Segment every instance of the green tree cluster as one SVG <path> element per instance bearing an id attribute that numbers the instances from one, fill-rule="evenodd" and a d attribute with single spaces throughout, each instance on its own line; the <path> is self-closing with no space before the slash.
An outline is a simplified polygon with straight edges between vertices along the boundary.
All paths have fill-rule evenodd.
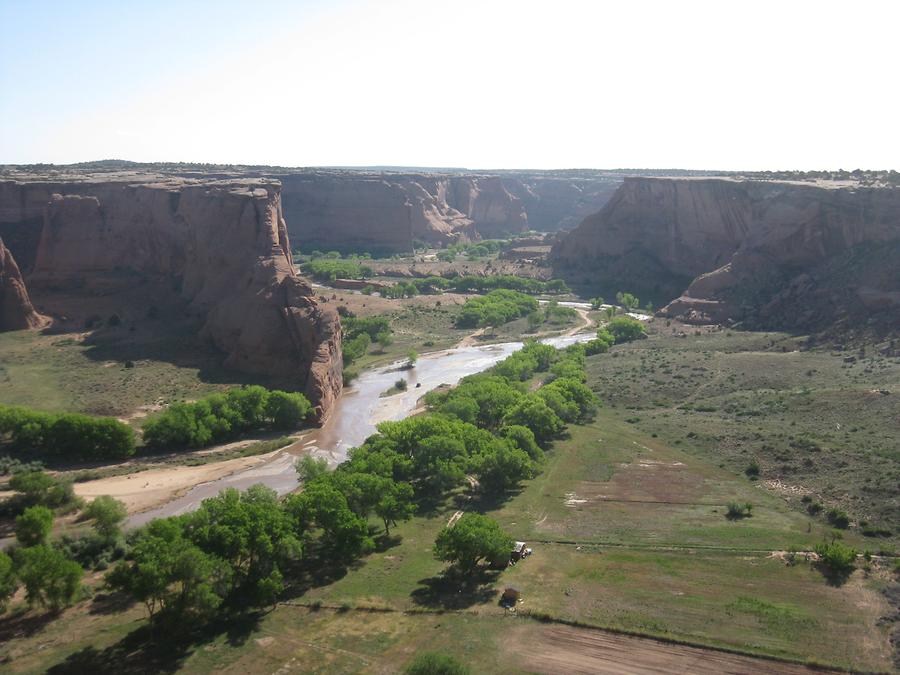
<path id="1" fill-rule="evenodd" d="M 383 315 L 363 318 L 355 317 L 348 317 L 342 320 L 343 334 L 343 357 L 345 366 L 349 364 L 366 354 L 373 342 L 378 343 L 383 349 L 390 345 L 392 341 L 389 319 Z"/>
<path id="2" fill-rule="evenodd" d="M 244 432 L 262 429 L 296 429 L 306 420 L 312 409 L 311 404 L 302 394 L 266 389 L 260 386 L 251 386 L 230 390 L 224 393 L 211 395 L 192 403 L 174 404 L 156 416 L 147 420 L 143 427 L 144 442 L 148 447 L 162 449 L 200 447 L 234 438 Z"/>
<path id="3" fill-rule="evenodd" d="M 111 418 L 101 418 L 73 413 L 54 414 L 31 410 L 20 406 L 0 406 L 0 439 L 5 437 L 15 450 L 36 452 L 43 456 L 57 456 L 69 459 L 112 459 L 130 456 L 135 452 L 135 437 L 129 426 Z"/>
<path id="4" fill-rule="evenodd" d="M 505 289 L 490 291 L 487 295 L 468 299 L 459 312 L 456 319 L 457 327 L 498 326 L 517 318 L 526 316 L 539 308 L 537 301 L 529 296 L 519 292 Z"/>
<path id="5" fill-rule="evenodd" d="M 54 509 L 68 507 L 77 503 L 71 481 L 54 477 L 41 470 L 35 471 L 22 471 L 13 474 L 9 481 L 9 487 L 17 493 L 7 503 L 9 510 L 16 511 L 32 506 L 40 505 Z"/>
<path id="6" fill-rule="evenodd" d="M 615 344 L 619 344 L 636 340 L 646 337 L 646 332 L 642 322 L 631 317 L 625 316 L 618 316 L 610 320 L 606 327 L 609 334 L 613 336 Z"/>
<path id="7" fill-rule="evenodd" d="M 347 259 L 319 258 L 309 261 L 301 266 L 302 271 L 308 276 L 321 281 L 333 281 L 338 278 L 349 279 L 368 279 L 373 275 L 373 271 L 370 267 L 361 264 L 355 259 Z"/>

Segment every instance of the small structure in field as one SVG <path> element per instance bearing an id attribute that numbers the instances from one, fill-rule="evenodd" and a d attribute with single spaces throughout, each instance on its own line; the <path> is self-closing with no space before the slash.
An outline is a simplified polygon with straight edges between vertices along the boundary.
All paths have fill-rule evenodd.
<path id="1" fill-rule="evenodd" d="M 516 541 L 510 556 L 511 562 L 516 562 L 525 557 L 531 553 L 531 549 L 527 548 L 526 542 Z"/>
<path id="2" fill-rule="evenodd" d="M 519 588 L 515 586 L 507 586 L 504 591 L 501 597 L 501 604 L 505 606 L 515 606 L 521 598 L 521 592 Z"/>

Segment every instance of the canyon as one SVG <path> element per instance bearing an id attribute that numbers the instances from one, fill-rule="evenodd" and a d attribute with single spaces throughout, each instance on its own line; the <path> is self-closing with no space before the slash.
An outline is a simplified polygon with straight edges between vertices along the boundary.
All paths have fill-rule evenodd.
<path id="1" fill-rule="evenodd" d="M 895 263 L 900 246 L 900 190 L 888 187 L 866 187 L 853 182 L 804 182 L 702 178 L 627 177 L 604 208 L 558 241 L 550 255 L 556 268 L 568 278 L 607 293 L 625 289 L 664 305 L 661 315 L 698 324 L 742 321 L 750 327 L 818 330 L 862 319 L 896 329 L 900 314 L 900 276 Z"/>
<path id="2" fill-rule="evenodd" d="M 583 217 L 601 208 L 621 181 L 621 177 L 600 172 L 574 173 L 532 172 L 460 173 L 344 171 L 313 170 L 280 172 L 269 169 L 258 174 L 281 181 L 284 213 L 292 237 L 308 250 L 365 250 L 380 253 L 408 252 L 418 242 L 437 246 L 520 234 L 530 229 L 552 231 L 576 225 Z"/>
<path id="3" fill-rule="evenodd" d="M 341 330 L 337 312 L 316 300 L 312 287 L 293 270 L 290 241 L 281 206 L 280 183 L 263 179 L 194 179 L 140 172 L 31 175 L 0 181 L 0 234 L 14 255 L 36 303 L 62 325 L 73 321 L 53 305 L 64 295 L 78 295 L 77 307 L 86 316 L 108 295 L 147 292 L 161 305 L 183 303 L 184 320 L 194 321 L 203 340 L 221 353 L 224 366 L 235 371 L 282 378 L 309 397 L 320 421 L 326 418 L 342 388 Z M 135 300 L 128 309 L 150 316 L 166 308 L 155 305 L 144 308 Z M 85 319 L 85 328 L 95 320 Z"/>

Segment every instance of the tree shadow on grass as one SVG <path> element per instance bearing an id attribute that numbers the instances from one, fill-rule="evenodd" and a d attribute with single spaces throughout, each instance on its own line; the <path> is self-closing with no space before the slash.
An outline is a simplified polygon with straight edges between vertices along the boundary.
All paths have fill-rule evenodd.
<path id="1" fill-rule="evenodd" d="M 29 637 L 38 633 L 46 626 L 61 616 L 59 612 L 37 612 L 22 608 L 0 618 L 0 645 L 14 638 Z"/>
<path id="2" fill-rule="evenodd" d="M 822 574 L 828 586 L 841 587 L 849 580 L 855 568 L 845 569 L 835 569 L 821 562 L 817 562 L 812 565 Z"/>
<path id="3" fill-rule="evenodd" d="M 493 601 L 498 594 L 497 590 L 491 587 L 499 575 L 499 571 L 481 568 L 469 573 L 464 573 L 452 568 L 443 574 L 420 580 L 421 587 L 414 590 L 411 594 L 414 604 L 431 609 L 456 610 L 465 609 L 475 605 Z"/>
<path id="4" fill-rule="evenodd" d="M 360 558 L 344 559 L 332 553 L 315 542 L 308 545 L 303 558 L 290 568 L 285 575 L 289 582 L 281 599 L 289 600 L 299 598 L 312 589 L 332 584 L 343 578 L 349 571 L 361 568 L 365 563 L 365 556 Z"/>
<path id="5" fill-rule="evenodd" d="M 125 611 L 135 605 L 136 601 L 132 597 L 127 594 L 119 592 L 109 592 L 107 593 L 99 593 L 93 597 L 89 611 L 93 615 L 100 615 L 113 614 Z"/>
<path id="6" fill-rule="evenodd" d="M 183 622 L 164 631 L 162 625 L 153 630 L 147 623 L 131 632 L 118 642 L 104 649 L 88 646 L 70 655 L 63 661 L 48 669 L 48 673 L 107 675 L 138 675 L 154 673 L 172 673 L 182 668 L 186 659 L 198 648 L 224 635 L 231 646 L 242 646 L 255 631 L 263 614 L 258 612 L 225 617 L 192 631 Z"/>

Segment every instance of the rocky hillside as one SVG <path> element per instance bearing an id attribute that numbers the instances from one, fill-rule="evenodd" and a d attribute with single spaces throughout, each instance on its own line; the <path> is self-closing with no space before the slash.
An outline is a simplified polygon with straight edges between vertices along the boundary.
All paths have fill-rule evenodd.
<path id="1" fill-rule="evenodd" d="M 11 253 L 0 238 L 0 332 L 38 328 L 47 324 L 49 320 L 36 312 L 31 302 L 18 266 Z"/>
<path id="2" fill-rule="evenodd" d="M 627 178 L 607 205 L 558 242 L 551 255 L 557 269 L 574 281 L 590 284 L 603 293 L 628 290 L 658 302 L 669 303 L 660 313 L 696 323 L 739 321 L 758 327 L 822 330 L 836 323 L 865 319 L 894 330 L 900 326 L 900 270 L 895 262 L 900 249 L 900 188 L 863 187 L 853 182 L 804 183 L 701 178 Z"/>
<path id="3" fill-rule="evenodd" d="M 139 173 L 109 173 L 100 175 L 36 176 L 0 181 L 0 231 L 19 260 L 32 292 L 51 298 L 56 289 L 86 288 L 87 303 L 91 293 L 138 284 L 174 284 L 201 327 L 201 334 L 224 353 L 225 366 L 241 371 L 276 376 L 291 373 L 324 418 L 341 389 L 340 323 L 335 311 L 318 303 L 309 284 L 297 275 L 291 262 L 290 243 L 282 211 L 279 183 L 265 180 L 195 180 Z"/>

